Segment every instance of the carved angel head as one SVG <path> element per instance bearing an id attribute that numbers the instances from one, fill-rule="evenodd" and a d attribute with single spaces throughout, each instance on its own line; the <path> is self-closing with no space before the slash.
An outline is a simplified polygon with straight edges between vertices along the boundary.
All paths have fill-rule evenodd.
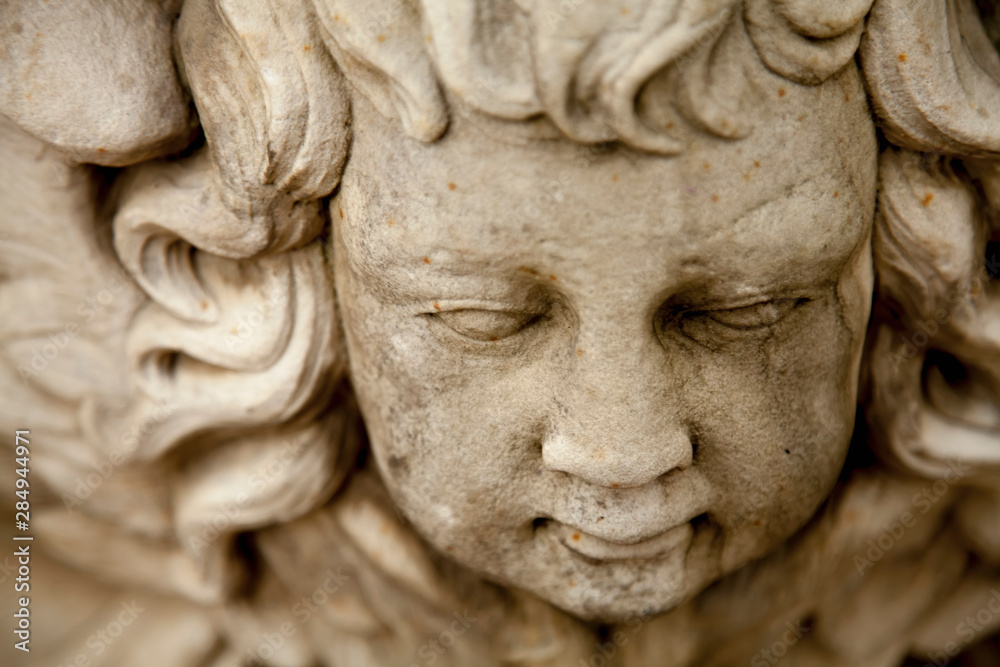
<path id="1" fill-rule="evenodd" d="M 991 40 L 994 19 L 968 2 L 763 0 L 703 2 L 405 2 L 185 0 L 172 33 L 182 95 L 190 94 L 204 138 L 177 155 L 192 129 L 182 121 L 136 148 L 71 147 L 77 160 L 112 165 L 102 203 L 117 259 L 135 281 L 134 300 L 120 305 L 118 349 L 107 353 L 125 378 L 107 390 L 82 386 L 68 409 L 81 426 L 41 470 L 62 503 L 132 541 L 141 512 L 159 555 L 173 563 L 159 586 L 209 604 L 240 595 L 249 580 L 244 552 L 256 549 L 280 572 L 273 529 L 338 516 L 340 535 L 369 553 L 397 547 L 442 587 L 466 578 L 532 595 L 586 622 L 617 623 L 678 609 L 717 582 L 724 583 L 794 545 L 847 562 L 867 534 L 847 509 L 869 470 L 898 481 L 901 499 L 914 478 L 938 479 L 962 461 L 966 503 L 956 505 L 966 543 L 984 561 L 1000 560 L 997 535 L 1000 404 L 991 257 L 998 197 L 1000 63 Z M 83 472 L 113 452 L 123 453 L 122 472 L 85 500 L 73 488 Z M 7 346 L 22 383 L 51 392 L 60 374 L 31 370 L 31 343 Z M 57 148 L 61 139 L 9 104 L 3 113 Z M 52 525 L 82 540 L 81 514 L 52 517 Z M 406 536 L 384 544 L 371 535 L 386 518 Z M 145 495 L 144 510 L 119 506 L 122 493 Z M 135 480 L 157 478 L 141 493 Z"/>

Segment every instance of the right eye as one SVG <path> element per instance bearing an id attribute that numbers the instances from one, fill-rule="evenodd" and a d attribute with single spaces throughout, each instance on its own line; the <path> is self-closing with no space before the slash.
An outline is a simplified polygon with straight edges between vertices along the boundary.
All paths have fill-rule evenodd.
<path id="1" fill-rule="evenodd" d="M 537 313 L 530 313 L 511 311 L 480 309 L 462 309 L 432 313 L 431 315 L 460 335 L 476 340 L 488 342 L 495 342 L 514 335 L 542 316 Z"/>

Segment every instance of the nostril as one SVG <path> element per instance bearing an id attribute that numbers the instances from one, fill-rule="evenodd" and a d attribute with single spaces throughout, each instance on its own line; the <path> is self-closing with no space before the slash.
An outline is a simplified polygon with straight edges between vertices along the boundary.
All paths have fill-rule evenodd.
<path id="1" fill-rule="evenodd" d="M 541 528 L 543 528 L 549 523 L 550 519 L 543 517 L 537 517 L 532 522 L 532 527 L 534 531 L 536 531 Z"/>
<path id="2" fill-rule="evenodd" d="M 569 433 L 553 430 L 542 443 L 542 464 L 547 472 L 564 473 L 593 485 L 616 489 L 639 488 L 673 472 L 679 472 L 691 466 L 692 449 L 687 431 L 679 428 L 673 433 L 642 434 L 617 438 L 618 431 L 605 428 L 593 428 L 594 433 Z"/>

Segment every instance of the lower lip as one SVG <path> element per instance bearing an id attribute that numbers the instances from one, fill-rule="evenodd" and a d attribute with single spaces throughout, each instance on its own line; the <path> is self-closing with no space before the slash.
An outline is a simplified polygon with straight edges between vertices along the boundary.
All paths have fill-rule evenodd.
<path id="1" fill-rule="evenodd" d="M 652 560 L 663 559 L 678 551 L 686 548 L 693 538 L 694 528 L 691 523 L 685 523 L 644 541 L 632 544 L 621 544 L 607 541 L 585 533 L 560 523 L 552 521 L 547 528 L 560 543 L 570 551 L 591 561 L 603 562 L 637 560 Z"/>

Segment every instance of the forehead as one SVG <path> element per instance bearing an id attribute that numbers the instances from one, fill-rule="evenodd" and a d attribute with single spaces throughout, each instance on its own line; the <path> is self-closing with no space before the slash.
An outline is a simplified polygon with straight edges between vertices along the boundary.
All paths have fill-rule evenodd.
<path id="1" fill-rule="evenodd" d="M 500 124 L 457 120 L 445 138 L 429 146 L 406 138 L 368 106 L 358 104 L 351 160 L 336 204 L 345 216 L 335 215 L 350 260 L 382 273 L 421 264 L 451 271 L 505 269 L 511 265 L 572 275 L 582 271 L 623 273 L 666 270 L 677 273 L 719 270 L 705 265 L 731 256 L 730 272 L 785 272 L 793 261 L 843 261 L 868 231 L 874 199 L 876 145 L 871 121 L 857 77 L 847 74 L 819 87 L 783 87 L 773 122 L 762 122 L 748 138 L 731 142 L 693 134 L 689 148 L 678 156 L 657 156 L 614 145 L 600 149 L 557 139 L 526 138 L 517 129 Z"/>

